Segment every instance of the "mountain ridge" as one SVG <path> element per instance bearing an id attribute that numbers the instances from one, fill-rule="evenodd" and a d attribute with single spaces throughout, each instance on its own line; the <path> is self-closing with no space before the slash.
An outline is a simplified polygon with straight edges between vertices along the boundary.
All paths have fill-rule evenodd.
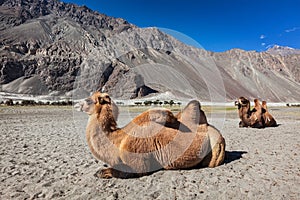
<path id="1" fill-rule="evenodd" d="M 278 54 L 281 55 L 285 56 L 286 55 L 300 54 L 300 49 L 296 49 L 291 47 L 286 46 L 282 46 L 278 45 L 274 44 L 276 45 L 273 45 L 268 48 L 267 48 L 266 52 L 271 54 L 278 55 Z"/>
<path id="2" fill-rule="evenodd" d="M 260 97 L 272 102 L 291 101 L 300 101 L 300 73 L 299 69 L 300 55 L 296 54 L 288 54 L 284 55 L 276 53 L 247 51 L 239 49 L 234 49 L 219 53 L 212 52 L 188 46 L 155 28 L 149 28 L 141 29 L 123 19 L 110 17 L 91 10 L 84 6 L 78 6 L 54 0 L 47 1 L 37 0 L 8 0 L 0 2 L 1 27 L 6 27 L 0 30 L 0 57 L 2 64 L 0 68 L 0 80 L 1 90 L 6 92 L 15 91 L 31 93 L 35 95 L 53 93 L 61 95 L 74 93 L 79 95 L 80 91 L 92 92 L 97 89 L 107 90 L 113 97 L 126 99 L 143 97 L 155 93 L 162 93 L 169 91 L 180 96 L 196 97 L 202 100 L 212 100 L 215 94 L 217 100 L 232 100 L 242 95 L 253 98 Z M 22 84 L 26 79 L 35 80 L 43 85 L 43 91 L 39 90 L 28 89 L 28 81 Z"/>

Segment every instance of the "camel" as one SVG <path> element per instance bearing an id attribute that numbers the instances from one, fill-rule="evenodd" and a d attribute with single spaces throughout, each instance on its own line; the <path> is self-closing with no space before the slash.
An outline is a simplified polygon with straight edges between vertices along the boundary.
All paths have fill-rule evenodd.
<path id="1" fill-rule="evenodd" d="M 264 121 L 265 127 L 274 127 L 278 126 L 276 121 L 273 117 L 268 111 L 267 107 L 267 103 L 266 101 L 262 101 L 263 114 L 262 116 Z"/>
<path id="2" fill-rule="evenodd" d="M 239 127 L 250 127 L 257 128 L 274 127 L 278 125 L 272 115 L 268 112 L 267 108 L 266 101 L 262 101 L 262 105 L 258 99 L 254 99 L 254 107 L 250 112 L 250 104 L 249 100 L 243 97 L 240 97 L 238 101 L 234 102 L 236 103 L 234 104 L 238 106 L 239 116 L 241 120 L 239 124 Z"/>
<path id="3" fill-rule="evenodd" d="M 195 167 L 216 167 L 223 163 L 225 156 L 225 140 L 217 129 L 207 123 L 205 114 L 201 109 L 200 103 L 195 100 L 191 101 L 182 111 L 175 116 L 170 110 L 161 108 L 150 109 L 142 113 L 136 117 L 123 128 L 118 128 L 113 112 L 115 105 L 107 93 L 95 92 L 92 96 L 74 106 L 80 111 L 86 112 L 89 116 L 89 119 L 86 130 L 86 135 L 87 143 L 94 157 L 111 166 L 101 170 L 96 175 L 102 178 L 110 178 L 114 177 L 123 178 L 128 178 L 137 177 L 150 174 L 161 169 L 169 170 L 174 169 L 185 169 Z"/>
<path id="4" fill-rule="evenodd" d="M 262 119 L 262 108 L 258 99 L 256 99 L 254 100 L 255 106 L 251 112 L 250 109 L 250 101 L 244 97 L 240 97 L 235 103 L 236 107 L 237 105 L 238 107 L 239 116 L 241 120 L 239 124 L 239 127 L 248 127 L 259 128 L 263 128 L 264 126 Z"/>

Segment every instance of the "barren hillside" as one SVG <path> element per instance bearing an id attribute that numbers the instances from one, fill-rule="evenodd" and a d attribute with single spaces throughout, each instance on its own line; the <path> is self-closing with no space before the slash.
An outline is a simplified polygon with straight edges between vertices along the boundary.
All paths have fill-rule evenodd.
<path id="1" fill-rule="evenodd" d="M 246 51 L 235 49 L 221 53 L 214 53 L 188 46 L 155 28 L 139 28 L 122 19 L 110 17 L 91 10 L 87 7 L 68 4 L 55 0 L 5 0 L 0 2 L 0 59 L 2 64 L 0 68 L 0 90 L 15 93 L 69 95 L 79 96 L 101 88 L 110 93 L 113 97 L 126 99 L 135 98 L 168 91 L 179 97 L 186 97 L 197 98 L 204 101 L 221 101 L 232 100 L 242 95 L 252 98 L 257 97 L 275 102 L 300 101 L 300 56 L 299 51 L 288 51 L 281 48 L 279 54 L 276 50 L 263 52 Z"/>

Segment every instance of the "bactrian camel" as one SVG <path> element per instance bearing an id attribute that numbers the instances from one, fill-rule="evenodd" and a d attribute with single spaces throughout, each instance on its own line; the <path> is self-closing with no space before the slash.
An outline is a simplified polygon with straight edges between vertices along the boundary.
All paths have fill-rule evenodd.
<path id="1" fill-rule="evenodd" d="M 182 111 L 175 116 L 170 110 L 161 108 L 147 110 L 136 117 L 128 124 L 122 128 L 118 128 L 113 112 L 115 105 L 107 93 L 95 92 L 92 96 L 74 106 L 79 110 L 85 112 L 89 115 L 89 120 L 86 129 L 86 137 L 88 145 L 94 157 L 111 166 L 103 169 L 97 174 L 99 177 L 106 178 L 116 177 L 125 178 L 140 176 L 161 169 L 182 169 L 194 167 L 215 167 L 223 163 L 225 155 L 225 140 L 217 129 L 207 123 L 206 117 L 200 106 L 199 102 L 194 100 L 189 103 Z"/>
<path id="2" fill-rule="evenodd" d="M 267 108 L 266 103 L 267 102 L 263 101 L 262 105 L 258 99 L 254 99 L 254 107 L 251 111 L 250 108 L 250 101 L 244 97 L 240 97 L 235 103 L 236 106 L 238 106 L 238 111 L 240 120 L 239 127 L 245 127 L 262 128 L 266 127 L 277 126 L 275 119 L 272 116 L 268 111 Z"/>

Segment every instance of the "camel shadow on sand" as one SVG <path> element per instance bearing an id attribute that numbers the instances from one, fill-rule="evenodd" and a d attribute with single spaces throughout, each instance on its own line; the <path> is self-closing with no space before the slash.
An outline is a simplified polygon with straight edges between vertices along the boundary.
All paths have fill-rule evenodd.
<path id="1" fill-rule="evenodd" d="M 233 161 L 241 159 L 243 154 L 249 153 L 245 151 L 226 151 L 225 155 L 224 164 L 227 164 L 233 162 Z"/>

